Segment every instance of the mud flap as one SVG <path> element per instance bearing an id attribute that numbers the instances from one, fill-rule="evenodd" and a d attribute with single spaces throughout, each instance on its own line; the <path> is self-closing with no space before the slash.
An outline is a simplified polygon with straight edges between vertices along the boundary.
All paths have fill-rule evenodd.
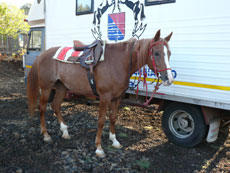
<path id="1" fill-rule="evenodd" d="M 219 130 L 221 119 L 219 118 L 214 120 L 213 120 L 210 122 L 208 134 L 206 140 L 209 144 L 210 143 L 216 141 L 216 140 L 218 136 Z"/>
<path id="2" fill-rule="evenodd" d="M 206 141 L 210 143 L 211 142 L 217 141 L 216 140 L 218 136 L 219 130 L 221 119 L 220 113 L 219 109 L 217 109 L 209 107 L 201 106 L 203 114 L 205 120 L 207 125 L 209 125 L 208 136 L 207 134 Z"/>

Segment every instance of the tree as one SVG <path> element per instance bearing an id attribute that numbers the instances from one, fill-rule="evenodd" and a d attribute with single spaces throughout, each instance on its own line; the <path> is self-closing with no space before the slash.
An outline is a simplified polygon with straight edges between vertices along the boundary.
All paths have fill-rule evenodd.
<path id="1" fill-rule="evenodd" d="M 0 4 L 0 34 L 5 36 L 7 35 L 12 37 L 15 38 L 20 34 L 27 34 L 28 32 L 30 27 L 27 22 L 23 21 L 27 18 L 26 17 L 24 14 L 24 11 L 19 9 L 15 6 L 9 6 L 5 3 L 1 3 L 3 4 Z"/>

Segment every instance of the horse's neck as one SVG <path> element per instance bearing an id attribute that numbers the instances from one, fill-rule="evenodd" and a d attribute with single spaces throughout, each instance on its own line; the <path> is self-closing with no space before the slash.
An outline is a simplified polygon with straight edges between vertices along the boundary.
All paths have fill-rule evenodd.
<path id="1" fill-rule="evenodd" d="M 134 43 L 132 62 L 133 60 L 132 65 L 133 63 L 132 67 L 131 74 L 135 73 L 137 71 L 142 67 L 147 64 L 148 53 L 149 41 L 148 39 L 143 39 L 141 40 L 137 40 L 135 44 Z"/>
<path id="2" fill-rule="evenodd" d="M 108 44 L 106 47 L 108 48 L 106 52 L 105 51 L 105 56 L 108 55 L 110 65 L 117 69 L 121 72 L 125 72 L 124 73 L 123 77 L 127 79 L 128 78 L 134 73 L 147 63 L 148 51 L 147 52 L 148 46 L 149 45 L 145 42 L 148 40 L 138 40 L 132 39 L 128 41 L 121 43 Z M 115 61 L 119 61 L 119 66 L 115 65 Z"/>

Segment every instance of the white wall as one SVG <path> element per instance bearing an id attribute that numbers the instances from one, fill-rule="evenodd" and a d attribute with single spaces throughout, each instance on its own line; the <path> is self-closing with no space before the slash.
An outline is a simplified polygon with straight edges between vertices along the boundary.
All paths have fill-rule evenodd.
<path id="1" fill-rule="evenodd" d="M 176 3 L 149 6 L 145 6 L 145 11 L 147 27 L 141 38 L 149 38 L 153 37 L 158 29 L 161 29 L 163 37 L 167 36 L 172 30 L 174 32 L 170 45 L 172 53 L 171 60 L 171 65 L 173 69 L 177 71 L 178 76 L 175 80 L 175 84 L 169 87 L 161 87 L 160 91 L 170 96 L 177 96 L 197 100 L 204 100 L 227 104 L 230 110 L 230 18 L 230 0 L 224 0 L 217 1 L 211 0 L 176 0 Z M 67 1 L 59 0 L 48 0 L 46 3 L 47 12 L 46 14 L 47 48 L 55 46 L 72 46 L 72 42 L 75 38 L 86 43 L 91 43 L 94 39 L 91 33 L 93 14 L 75 16 L 76 0 Z M 126 29 L 125 39 L 130 39 L 134 23 L 132 11 L 121 5 L 122 12 L 126 12 Z M 107 26 L 108 14 L 113 12 L 111 7 L 102 17 L 101 29 L 103 35 L 103 39 L 107 39 Z M 96 0 L 94 10 L 98 7 L 102 0 Z M 149 92 L 153 89 L 149 85 Z M 188 86 L 191 84 L 195 86 Z"/>

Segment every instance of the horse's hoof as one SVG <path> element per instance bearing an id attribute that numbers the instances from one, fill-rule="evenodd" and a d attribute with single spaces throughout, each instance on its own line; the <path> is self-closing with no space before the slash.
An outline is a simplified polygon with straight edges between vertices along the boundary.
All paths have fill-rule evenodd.
<path id="1" fill-rule="evenodd" d="M 103 150 L 97 149 L 95 152 L 97 157 L 104 158 L 105 156 L 105 154 Z"/>
<path id="2" fill-rule="evenodd" d="M 70 136 L 65 134 L 65 136 L 63 133 L 62 138 L 64 139 L 68 139 L 68 140 L 72 138 Z"/>
<path id="3" fill-rule="evenodd" d="M 112 145 L 113 147 L 118 149 L 121 148 L 122 148 L 122 146 L 119 142 L 118 140 L 117 142 L 116 136 L 117 135 L 113 134 L 110 132 L 109 138 L 111 142 L 112 140 Z"/>
<path id="4" fill-rule="evenodd" d="M 45 136 L 43 140 L 48 143 L 52 143 L 53 142 L 51 137 L 49 136 Z"/>
<path id="5" fill-rule="evenodd" d="M 112 146 L 117 149 L 123 148 L 122 147 L 122 145 L 118 142 L 114 143 L 113 142 Z"/>

